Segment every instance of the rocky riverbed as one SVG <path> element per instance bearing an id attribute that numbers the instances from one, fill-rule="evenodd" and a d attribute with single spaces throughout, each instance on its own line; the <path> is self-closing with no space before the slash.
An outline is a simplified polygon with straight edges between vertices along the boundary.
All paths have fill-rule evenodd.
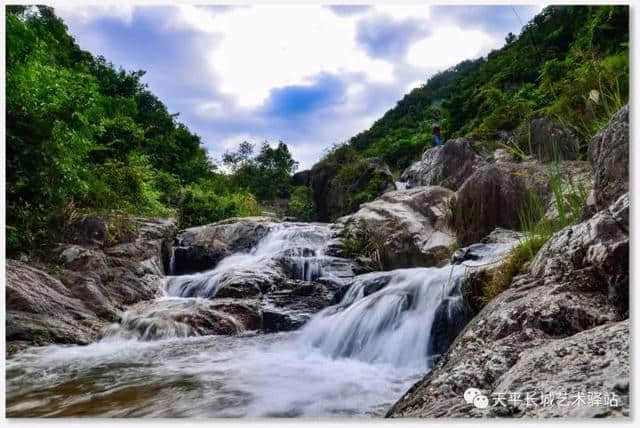
<path id="1" fill-rule="evenodd" d="M 590 143 L 590 162 L 573 160 L 572 146 L 560 166 L 593 190 L 580 222 L 557 232 L 513 280 L 508 289 L 483 306 L 476 304 L 482 288 L 468 287 L 473 278 L 500 265 L 523 236 L 515 232 L 525 190 L 533 190 L 546 205 L 552 198 L 547 170 L 541 162 L 548 150 L 539 146 L 540 159 L 521 162 L 474 152 L 471 140 L 461 139 L 430 150 L 402 175 L 409 188 L 395 191 L 392 180 L 387 193 L 332 223 L 300 223 L 265 217 L 233 219 L 178 232 L 174 220 L 131 217 L 129 233 L 112 240 L 109 220 L 87 216 L 78 220 L 59 244 L 44 258 L 7 261 L 7 416 L 389 416 L 393 417 L 492 416 L 616 416 L 629 414 L 628 302 L 629 270 L 628 110 L 625 106 Z M 480 408 L 464 401 L 464 391 L 471 386 L 488 396 L 532 390 L 573 394 L 590 391 L 617 395 L 616 406 L 532 408 L 520 405 Z M 379 236 L 378 264 L 352 254 L 346 243 L 364 221 Z M 313 171 L 308 180 L 320 180 L 321 171 Z M 324 204 L 326 216 L 335 203 Z"/>

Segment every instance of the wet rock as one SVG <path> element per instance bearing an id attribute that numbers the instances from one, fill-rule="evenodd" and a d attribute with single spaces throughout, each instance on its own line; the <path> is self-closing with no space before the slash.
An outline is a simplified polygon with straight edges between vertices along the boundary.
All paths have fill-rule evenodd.
<path id="1" fill-rule="evenodd" d="M 176 337 L 183 337 L 213 335 L 230 335 L 249 330 L 257 330 L 261 324 L 261 315 L 256 302 L 227 299 L 213 300 L 197 299 L 164 299 L 154 301 L 142 302 L 130 307 L 122 316 L 119 322 L 109 326 L 103 334 L 104 338 L 155 340 Z"/>
<path id="2" fill-rule="evenodd" d="M 215 294 L 215 298 L 228 297 L 244 298 L 257 296 L 273 289 L 286 277 L 278 270 L 261 271 L 245 270 L 243 271 L 230 271 L 221 278 L 219 288 Z"/>
<path id="3" fill-rule="evenodd" d="M 317 212 L 317 220 L 327 222 L 354 211 L 358 208 L 359 202 L 356 195 L 366 189 L 376 194 L 381 194 L 387 191 L 395 189 L 395 182 L 388 165 L 378 158 L 369 158 L 354 161 L 349 167 L 353 172 L 349 178 L 338 177 L 338 173 L 342 164 L 334 163 L 320 163 L 315 165 L 311 171 L 310 183 Z"/>
<path id="4" fill-rule="evenodd" d="M 543 167 L 535 163 L 498 163 L 486 165 L 476 170 L 464 183 L 457 193 L 453 206 L 451 223 L 455 231 L 460 245 L 464 246 L 477 242 L 497 227 L 512 229 L 520 226 L 520 215 L 533 194 L 538 198 L 544 206 L 550 198 L 550 187 L 547 172 Z"/>
<path id="5" fill-rule="evenodd" d="M 345 227 L 345 234 L 358 234 L 358 230 L 365 230 L 372 238 L 384 242 L 380 249 L 381 261 L 385 269 L 391 269 L 416 266 L 432 266 L 440 264 L 447 260 L 455 240 L 454 234 L 448 228 L 446 218 L 448 204 L 453 196 L 453 192 L 442 187 L 431 186 L 388 192 L 372 202 L 364 204 L 355 214 L 340 218 L 337 222 Z"/>
<path id="6" fill-rule="evenodd" d="M 438 307 L 435 313 L 430 335 L 427 353 L 432 360 L 430 366 L 446 351 L 471 318 L 472 314 L 465 309 L 460 289 L 461 285 L 460 280 Z"/>
<path id="7" fill-rule="evenodd" d="M 607 125 L 592 138 L 589 148 L 589 157 L 593 167 L 595 176 L 594 189 L 595 205 L 598 210 L 604 209 L 629 190 L 629 106 L 627 105 L 614 115 Z"/>
<path id="8" fill-rule="evenodd" d="M 513 387 L 523 390 L 535 384 L 537 391 L 561 386 L 566 390 L 549 392 L 570 392 L 585 386 L 598 387 L 609 393 L 616 389 L 620 379 L 628 379 L 628 337 L 622 322 L 626 317 L 624 295 L 628 287 L 628 200 L 624 195 L 611 207 L 596 214 L 592 219 L 560 231 L 539 251 L 528 273 L 516 277 L 509 288 L 490 302 L 474 317 L 431 371 L 408 391 L 389 411 L 388 416 L 442 417 L 519 415 L 517 409 L 504 412 L 477 409 L 463 401 L 463 392 L 470 387 L 476 387 L 489 394 Z M 576 416 L 571 410 L 525 410 L 525 415 L 553 416 L 559 413 Z M 628 403 L 618 410 L 583 414 L 587 416 L 604 416 L 628 413 Z M 614 381 L 603 381 L 609 374 L 607 365 L 618 371 Z M 593 370 L 593 382 L 587 379 L 591 377 L 591 364 L 601 368 Z M 564 358 L 572 354 L 577 358 Z"/>
<path id="9" fill-rule="evenodd" d="M 470 175 L 481 165 L 485 163 L 482 157 L 472 148 L 472 140 L 467 138 L 459 138 L 447 141 L 444 145 L 435 147 L 425 151 L 421 160 L 414 163 L 402 173 L 400 180 L 407 182 L 407 188 L 421 186 L 441 186 L 456 191 Z"/>
<path id="10" fill-rule="evenodd" d="M 187 229 L 179 235 L 178 242 L 174 249 L 173 274 L 180 275 L 208 270 L 214 268 L 219 261 L 233 253 L 247 251 L 266 235 L 270 229 L 277 221 L 269 217 L 248 217 L 244 218 L 233 218 L 207 225 Z"/>
<path id="11" fill-rule="evenodd" d="M 264 297 L 261 305 L 263 313 L 263 331 L 268 332 L 288 331 L 298 329 L 311 318 L 311 316 L 328 306 L 332 303 L 333 295 L 324 285 L 317 283 L 312 283 L 301 281 L 288 281 L 286 285 Z"/>

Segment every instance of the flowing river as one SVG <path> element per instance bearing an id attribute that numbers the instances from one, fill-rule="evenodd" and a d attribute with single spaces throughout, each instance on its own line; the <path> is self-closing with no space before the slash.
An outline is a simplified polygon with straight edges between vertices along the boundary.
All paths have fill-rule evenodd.
<path id="1" fill-rule="evenodd" d="M 463 325 L 459 284 L 467 266 L 449 265 L 441 268 L 418 268 L 365 274 L 354 277 L 340 302 L 317 313 L 298 331 L 267 334 L 251 331 L 231 336 L 190 336 L 188 330 L 162 324 L 163 333 L 148 341 L 148 328 L 158 331 L 157 321 L 131 322 L 138 334 L 126 334 L 125 324 L 112 326 L 102 340 L 87 346 L 62 346 L 30 347 L 6 361 L 6 408 L 9 417 L 60 416 L 252 417 L 341 416 L 380 416 L 416 381 L 430 369 L 434 358 L 448 347 L 447 335 L 455 335 Z M 290 266 L 289 275 L 307 281 L 338 275 L 339 258 L 324 254 L 331 234 L 327 226 L 294 224 L 274 228 L 249 253 L 235 254 L 224 259 L 211 271 L 167 278 L 163 301 L 197 302 L 214 296 L 222 280 L 240 274 L 270 274 L 275 260 L 285 258 Z M 504 245 L 476 247 L 474 264 L 479 265 L 500 258 L 508 248 Z"/>

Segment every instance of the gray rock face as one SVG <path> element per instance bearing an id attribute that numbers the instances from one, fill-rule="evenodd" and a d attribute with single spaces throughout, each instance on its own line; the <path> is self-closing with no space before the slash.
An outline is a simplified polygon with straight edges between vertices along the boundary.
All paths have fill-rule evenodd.
<path id="1" fill-rule="evenodd" d="M 268 217 L 248 217 L 244 218 L 233 218 L 202 226 L 187 229 L 180 234 L 178 245 L 174 248 L 172 274 L 179 275 L 212 269 L 222 259 L 236 252 L 249 250 L 253 246 L 268 233 L 270 227 L 278 221 Z"/>
<path id="2" fill-rule="evenodd" d="M 55 343 L 89 343 L 100 327 L 99 323 L 94 312 L 89 309 L 80 298 L 74 295 L 62 282 L 45 272 L 18 261 L 8 259 L 6 266 L 6 342 L 19 341 L 38 344 Z"/>
<path id="3" fill-rule="evenodd" d="M 598 286 L 607 297 L 610 304 L 617 308 L 621 316 L 628 317 L 629 246 L 629 194 L 625 193 L 612 206 L 595 214 L 591 219 L 577 225 L 563 229 L 544 245 L 532 262 L 531 273 L 537 277 L 554 278 L 560 279 L 577 271 L 587 272 L 594 278 L 590 281 L 592 286 Z"/>
<path id="4" fill-rule="evenodd" d="M 471 321 L 430 373 L 413 387 L 390 409 L 388 416 L 438 417 L 449 416 L 529 416 L 546 417 L 559 415 L 586 416 L 628 414 L 628 325 L 621 301 L 628 286 L 628 257 L 624 249 L 628 247 L 628 200 L 622 199 L 584 223 L 561 230 L 541 249 L 531 266 L 530 272 L 515 278 L 510 287 L 485 306 Z M 591 409 L 575 409 L 564 407 L 549 409 L 487 407 L 484 411 L 466 403 L 462 395 L 468 387 L 476 387 L 489 396 L 506 391 L 517 392 L 571 393 L 583 388 L 595 388 L 599 393 L 617 394 L 621 408 Z"/>
<path id="5" fill-rule="evenodd" d="M 594 192 L 596 209 L 601 210 L 615 201 L 619 196 L 628 191 L 629 185 L 629 106 L 627 105 L 614 115 L 607 125 L 592 138 L 589 148 L 589 156 L 595 173 Z"/>
<path id="6" fill-rule="evenodd" d="M 107 237 L 108 231 L 108 223 L 103 219 L 90 216 L 84 216 L 72 224 L 66 231 L 64 238 L 65 242 L 82 245 L 91 246 L 98 246 L 103 245 Z"/>
<path id="7" fill-rule="evenodd" d="M 485 165 L 479 168 L 468 178 L 457 192 L 453 209 L 452 226 L 456 233 L 460 245 L 465 246 L 477 242 L 497 227 L 512 229 L 520 226 L 520 214 L 530 199 L 530 194 L 535 195 L 544 205 L 550 198 L 550 188 L 547 174 L 543 167 L 535 163 L 526 163 L 518 164 L 505 162 Z"/>
<path id="8" fill-rule="evenodd" d="M 311 170 L 303 170 L 295 173 L 292 177 L 292 184 L 295 186 L 308 186 L 310 185 L 311 175 Z"/>
<path id="9" fill-rule="evenodd" d="M 163 254 L 165 243 L 172 240 L 176 230 L 175 221 L 144 218 L 131 218 L 136 225 L 136 236 L 131 241 L 99 249 L 93 240 L 84 246 L 64 243 L 52 250 L 50 262 L 57 266 L 48 274 L 42 267 L 29 265 L 15 260 L 7 260 L 7 342 L 19 341 L 34 344 L 63 343 L 90 343 L 108 321 L 113 321 L 126 306 L 158 296 L 162 289 L 163 263 Z"/>
<path id="10" fill-rule="evenodd" d="M 570 130 L 553 118 L 546 116 L 539 116 L 531 119 L 529 125 L 529 133 L 521 138 L 530 138 L 532 154 L 538 159 L 544 162 L 558 160 L 575 160 L 580 158 L 580 144 L 578 139 Z"/>
<path id="11" fill-rule="evenodd" d="M 472 140 L 465 137 L 447 141 L 444 145 L 435 147 L 425 151 L 421 160 L 414 163 L 402 173 L 400 179 L 407 182 L 407 187 L 428 186 L 441 186 L 456 191 L 463 183 L 484 161 L 472 147 Z"/>
<path id="12" fill-rule="evenodd" d="M 358 207 L 357 195 L 365 189 L 371 187 L 371 191 L 377 195 L 395 189 L 394 179 L 388 166 L 381 159 L 375 158 L 357 160 L 352 166 L 354 173 L 354 177 L 338 177 L 340 165 L 334 164 L 318 164 L 312 169 L 310 181 L 317 213 L 317 220 L 324 222 L 331 221 L 341 216 L 354 212 Z"/>
<path id="13" fill-rule="evenodd" d="M 590 417 L 629 416 L 629 342 L 630 336 L 629 319 L 594 328 L 564 339 L 555 340 L 524 354 L 520 359 L 502 378 L 495 388 L 496 393 L 520 392 L 524 398 L 527 391 L 540 390 L 541 383 L 548 392 L 559 391 L 566 392 L 569 397 L 567 404 L 577 401 L 580 393 L 583 401 L 565 407 L 553 406 L 547 408 L 519 405 L 506 408 L 492 409 L 488 415 L 521 414 L 527 417 Z M 588 393 L 605 393 L 600 396 L 601 405 L 588 402 L 593 399 Z M 612 400 L 611 405 L 604 404 L 607 399 Z"/>
<path id="14" fill-rule="evenodd" d="M 455 240 L 453 233 L 448 229 L 446 219 L 447 205 L 453 196 L 453 191 L 442 187 L 430 186 L 395 191 L 386 193 L 374 201 L 362 205 L 360 209 L 352 215 L 340 218 L 337 223 L 344 226 L 346 233 L 352 233 L 364 225 L 384 241 L 381 257 L 384 269 L 392 269 L 415 266 L 432 266 L 440 264 L 447 260 Z"/>

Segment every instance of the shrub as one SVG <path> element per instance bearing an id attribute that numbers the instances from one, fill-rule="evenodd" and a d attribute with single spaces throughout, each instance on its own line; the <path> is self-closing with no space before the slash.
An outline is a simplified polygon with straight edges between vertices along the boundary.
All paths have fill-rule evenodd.
<path id="1" fill-rule="evenodd" d="M 511 250 L 505 260 L 493 271 L 489 275 L 489 277 L 483 288 L 483 294 L 480 298 L 480 303 L 483 305 L 494 299 L 494 298 L 507 289 L 510 285 L 514 276 L 518 274 L 525 263 L 529 262 L 546 241 L 545 237 L 539 236 L 526 239 Z"/>
<path id="2" fill-rule="evenodd" d="M 259 215 L 261 211 L 259 205 L 254 196 L 250 193 L 241 191 L 224 195 L 218 195 L 212 192 L 207 191 L 206 184 L 200 183 L 188 186 L 184 191 L 182 201 L 180 207 L 180 222 L 182 227 L 191 227 L 215 222 L 230 217 L 243 217 Z"/>
<path id="3" fill-rule="evenodd" d="M 384 270 L 384 266 L 382 257 L 382 253 L 385 242 L 385 237 L 381 235 L 377 229 L 364 220 L 361 219 L 355 227 L 342 238 L 343 247 L 346 255 L 353 258 L 362 257 L 369 259 L 372 263 L 372 267 L 379 270 Z"/>
<path id="4" fill-rule="evenodd" d="M 311 187 L 305 186 L 296 186 L 293 190 L 289 199 L 287 209 L 287 213 L 303 221 L 312 221 L 315 214 L 315 205 L 313 200 Z"/>

